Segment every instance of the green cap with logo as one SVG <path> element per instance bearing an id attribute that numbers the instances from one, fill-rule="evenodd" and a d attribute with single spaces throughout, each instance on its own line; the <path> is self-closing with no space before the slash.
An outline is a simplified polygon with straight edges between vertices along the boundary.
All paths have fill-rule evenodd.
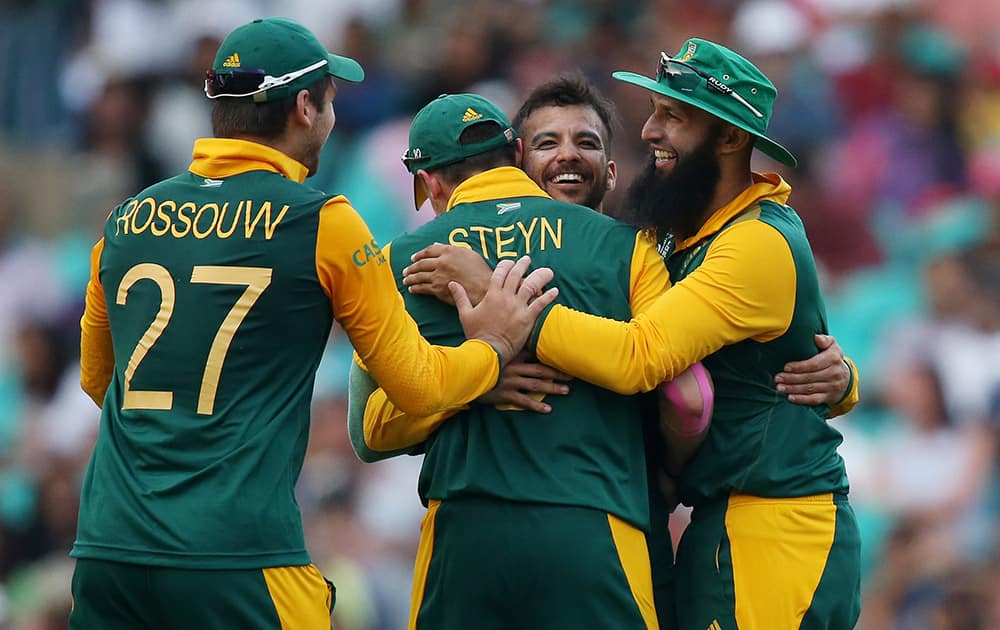
<path id="1" fill-rule="evenodd" d="M 414 200 L 418 210 L 426 199 L 426 194 L 416 174 L 418 170 L 433 170 L 514 142 L 517 136 L 507 116 L 494 104 L 482 96 L 471 94 L 442 94 L 419 111 L 412 122 L 409 134 L 409 147 L 402 157 L 402 161 L 409 172 L 414 174 Z M 471 144 L 462 144 L 459 140 L 465 129 L 484 122 L 493 122 L 500 126 L 496 135 L 483 141 Z"/>
<path id="2" fill-rule="evenodd" d="M 661 51 L 654 78 L 630 72 L 614 72 L 613 77 L 689 104 L 705 111 L 755 136 L 754 147 L 787 166 L 797 166 L 797 160 L 787 149 L 766 136 L 776 92 L 775 86 L 756 66 L 739 54 L 719 44 L 703 39 L 693 38 L 686 41 L 674 58 Z"/>
<path id="3" fill-rule="evenodd" d="M 222 97 L 249 100 L 259 103 L 284 99 L 307 87 L 326 74 L 350 82 L 361 82 L 364 77 L 364 71 L 358 62 L 350 58 L 329 53 L 312 32 L 292 19 L 273 17 L 264 19 L 257 19 L 232 31 L 220 45 L 205 85 L 206 96 L 213 99 Z"/>

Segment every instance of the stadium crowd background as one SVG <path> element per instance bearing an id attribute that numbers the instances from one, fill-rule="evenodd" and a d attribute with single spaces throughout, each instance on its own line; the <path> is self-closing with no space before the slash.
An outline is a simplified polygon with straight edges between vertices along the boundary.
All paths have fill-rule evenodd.
<path id="1" fill-rule="evenodd" d="M 703 0 L 699 2 L 622 0 L 333 0 L 0 0 L 0 630 L 66 628 L 78 490 L 100 414 L 78 387 L 77 351 L 89 250 L 109 209 L 140 187 L 187 167 L 193 138 L 211 135 L 202 81 L 220 39 L 233 27 L 262 15 L 284 15 L 301 20 L 334 50 L 360 60 L 368 76 L 361 86 L 342 86 L 335 102 L 337 124 L 312 185 L 348 195 L 382 242 L 432 215 L 412 211 L 410 177 L 400 163 L 411 115 L 439 92 L 472 91 L 487 95 L 512 114 L 531 87 L 563 70 L 580 69 L 617 103 L 622 120 L 613 149 L 622 183 L 605 205 L 613 213 L 646 155 L 638 134 L 650 106 L 641 91 L 610 79 L 613 69 L 652 73 L 660 49 L 672 53 L 686 37 L 696 35 L 731 45 L 757 63 L 780 89 L 769 133 L 799 156 L 800 168 L 783 172 L 794 188 L 791 202 L 807 225 L 825 283 L 830 329 L 861 368 L 861 405 L 837 421 L 864 536 L 864 629 L 1000 628 L 1000 73 L 1000 3 L 971 0 Z M 351 452 L 345 426 L 348 343 L 334 333 L 316 385 L 313 433 L 298 492 L 314 560 L 338 585 L 338 630 L 390 630 L 403 627 L 421 509 L 415 493 L 415 457 L 363 466 Z M 783 168 L 760 155 L 757 171 Z M 676 532 L 685 525 L 683 509 L 672 520 Z"/>

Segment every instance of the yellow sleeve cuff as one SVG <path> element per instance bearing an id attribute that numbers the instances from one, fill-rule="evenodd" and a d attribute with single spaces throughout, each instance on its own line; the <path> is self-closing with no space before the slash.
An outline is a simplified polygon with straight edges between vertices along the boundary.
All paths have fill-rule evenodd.
<path id="1" fill-rule="evenodd" d="M 850 358 L 845 356 L 844 361 L 847 364 L 850 371 L 850 380 L 849 385 L 845 394 L 840 401 L 830 406 L 827 418 L 831 419 L 849 412 L 854 408 L 859 401 L 859 373 L 857 367 Z"/>
<path id="2" fill-rule="evenodd" d="M 403 412 L 388 399 L 384 390 L 380 388 L 374 391 L 367 400 L 364 415 L 364 441 L 367 446 L 376 451 L 394 451 L 408 448 L 426 441 L 444 421 L 468 406 L 464 405 L 426 416 L 417 416 Z"/>

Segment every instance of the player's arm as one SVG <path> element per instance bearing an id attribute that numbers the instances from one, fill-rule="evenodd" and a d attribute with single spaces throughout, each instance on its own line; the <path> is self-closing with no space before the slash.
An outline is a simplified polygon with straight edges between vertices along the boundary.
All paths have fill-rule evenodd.
<path id="1" fill-rule="evenodd" d="M 657 388 L 660 430 L 666 446 L 665 461 L 665 471 L 673 477 L 679 476 L 684 467 L 692 458 L 707 435 L 714 407 L 714 388 L 709 372 L 701 362 L 696 362 L 673 379 L 662 384 Z"/>
<path id="2" fill-rule="evenodd" d="M 81 321 L 81 345 L 80 349 L 81 387 L 100 408 L 113 375 L 115 359 L 104 293 L 99 274 L 101 257 L 105 241 L 101 238 L 92 249 L 90 264 L 90 274 L 85 297 L 85 308 Z"/>
<path id="3" fill-rule="evenodd" d="M 418 415 L 428 415 L 469 402 L 494 386 L 500 371 L 500 360 L 510 359 L 518 350 L 515 332 L 526 317 L 530 321 L 544 305 L 556 297 L 548 292 L 502 326 L 508 330 L 490 332 L 485 329 L 491 319 L 485 311 L 474 312 L 468 304 L 461 312 L 467 335 L 493 339 L 494 344 L 472 338 L 456 348 L 433 346 L 421 337 L 416 324 L 407 313 L 387 263 L 363 220 L 342 196 L 328 201 L 321 210 L 316 250 L 317 272 L 322 286 L 330 298 L 334 314 L 373 377 L 383 386 L 401 410 Z M 524 297 L 513 281 L 509 285 L 504 274 L 494 274 L 497 296 Z M 551 271 L 537 270 L 523 282 L 531 288 L 546 272 L 551 279 Z M 516 266 L 509 278 L 521 280 Z M 481 332 L 470 333 L 469 322 Z"/>
<path id="4" fill-rule="evenodd" d="M 688 276 L 663 293 L 645 310 L 628 322 L 620 322 L 575 311 L 557 304 L 540 317 L 535 351 L 542 362 L 595 384 L 623 394 L 652 390 L 659 383 L 672 379 L 684 369 L 726 345 L 749 339 L 765 342 L 777 338 L 787 330 L 793 316 L 796 279 L 795 265 L 788 244 L 776 229 L 759 221 L 747 221 L 728 228 L 713 241 L 702 264 Z"/>
<path id="5" fill-rule="evenodd" d="M 355 361 L 351 366 L 349 409 L 349 432 L 354 450 L 363 461 L 375 461 L 402 454 L 415 454 L 423 451 L 423 444 L 448 418 L 469 407 L 464 405 L 427 416 L 419 416 L 408 414 L 396 407 L 370 375 Z M 495 389 L 476 399 L 476 404 L 488 404 L 508 409 L 523 409 L 544 413 L 551 412 L 551 407 L 541 399 L 547 395 L 562 395 L 568 393 L 568 386 L 563 382 L 571 378 L 547 366 L 528 361 L 525 356 L 520 355 L 505 367 L 500 382 Z"/>
<path id="6" fill-rule="evenodd" d="M 407 314 L 401 297 L 398 293 L 388 263 L 363 220 L 342 196 L 328 201 L 321 210 L 316 249 L 317 272 L 324 290 L 330 298 L 334 314 L 372 376 L 391 392 L 400 407 L 416 413 L 429 414 L 447 405 L 449 401 L 461 403 L 480 395 L 495 384 L 499 369 L 496 350 L 481 341 L 468 341 L 457 348 L 443 348 L 430 345 L 421 337 L 414 321 Z M 470 369 L 458 370 L 458 364 L 467 364 Z"/>
<path id="7" fill-rule="evenodd" d="M 844 354 L 834 338 L 828 335 L 816 335 L 817 354 L 807 360 L 788 363 L 785 371 L 775 377 L 779 392 L 786 393 L 792 403 L 806 405 L 829 405 L 829 419 L 851 410 L 858 401 L 856 366 Z M 491 269 L 472 249 L 435 243 L 415 253 L 411 264 L 403 270 L 403 282 L 411 293 L 434 296 L 450 303 L 451 297 L 446 284 L 451 280 L 458 280 L 466 287 L 473 302 L 477 302 L 485 292 Z M 657 252 L 650 258 L 646 256 L 650 250 L 639 251 L 638 244 L 633 256 L 632 301 L 634 315 L 649 305 L 643 299 L 654 299 L 669 286 L 669 281 L 661 282 L 657 275 L 662 273 L 662 262 Z M 635 273 L 644 273 L 648 268 L 653 270 L 645 275 L 654 283 L 651 291 L 643 292 L 644 285 Z M 509 381 L 501 377 L 501 385 Z M 649 239 L 644 233 L 639 237 Z"/>
<path id="8" fill-rule="evenodd" d="M 406 422 L 406 414 L 394 406 L 362 363 L 360 357 L 355 353 L 350 367 L 348 393 L 348 433 L 354 451 L 362 461 L 369 463 L 401 455 L 415 455 L 424 452 L 424 441 L 429 433 L 418 432 L 412 435 L 398 436 L 398 448 L 388 447 L 376 440 L 369 442 L 366 436 L 372 433 L 373 426 L 376 437 L 383 433 L 380 428 L 383 422 L 387 424 L 393 423 L 394 427 Z M 382 248 L 387 264 L 391 265 L 391 243 Z M 367 417 L 368 403 L 377 392 L 375 399 L 382 402 L 372 402 L 371 415 Z"/>
<path id="9" fill-rule="evenodd" d="M 415 455 L 423 452 L 426 435 L 411 424 L 411 435 L 395 435 L 397 448 L 388 447 L 376 439 L 386 432 L 374 427 L 383 421 L 380 411 L 390 411 L 384 419 L 387 426 L 404 415 L 397 408 L 387 409 L 391 405 L 376 381 L 354 360 L 351 365 L 349 380 L 348 419 L 348 427 L 350 440 L 356 454 L 363 462 L 373 462 L 401 455 Z M 369 403 L 376 392 L 380 393 L 379 399 L 383 402 L 371 402 L 371 415 L 372 427 L 366 426 L 366 417 Z M 369 434 L 375 438 L 369 441 Z"/>

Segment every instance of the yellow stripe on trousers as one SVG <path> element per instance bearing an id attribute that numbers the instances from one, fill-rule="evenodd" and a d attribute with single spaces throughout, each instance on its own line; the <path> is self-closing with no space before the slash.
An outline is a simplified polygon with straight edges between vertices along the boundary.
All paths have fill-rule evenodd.
<path id="1" fill-rule="evenodd" d="M 737 625 L 742 630 L 751 630 L 799 627 L 822 577 L 835 536 L 837 508 L 830 493 L 805 497 L 779 499 L 734 495 L 729 498 L 725 521 L 732 561 Z"/>
<path id="2" fill-rule="evenodd" d="M 659 629 L 654 603 L 652 580 L 649 555 L 645 535 L 642 531 L 613 515 L 607 514 L 614 543 L 633 597 L 647 628 L 653 630 Z"/>
<path id="3" fill-rule="evenodd" d="M 329 630 L 331 621 L 331 594 L 326 582 L 317 567 L 311 565 L 266 568 L 262 570 L 267 587 L 279 618 L 282 630 Z"/>
<path id="4" fill-rule="evenodd" d="M 415 563 L 413 586 L 408 625 L 408 630 L 415 630 L 418 615 L 422 602 L 425 590 L 427 578 L 433 550 L 435 516 L 441 502 L 440 500 L 430 500 L 428 504 L 428 508 L 421 522 L 421 531 Z"/>

